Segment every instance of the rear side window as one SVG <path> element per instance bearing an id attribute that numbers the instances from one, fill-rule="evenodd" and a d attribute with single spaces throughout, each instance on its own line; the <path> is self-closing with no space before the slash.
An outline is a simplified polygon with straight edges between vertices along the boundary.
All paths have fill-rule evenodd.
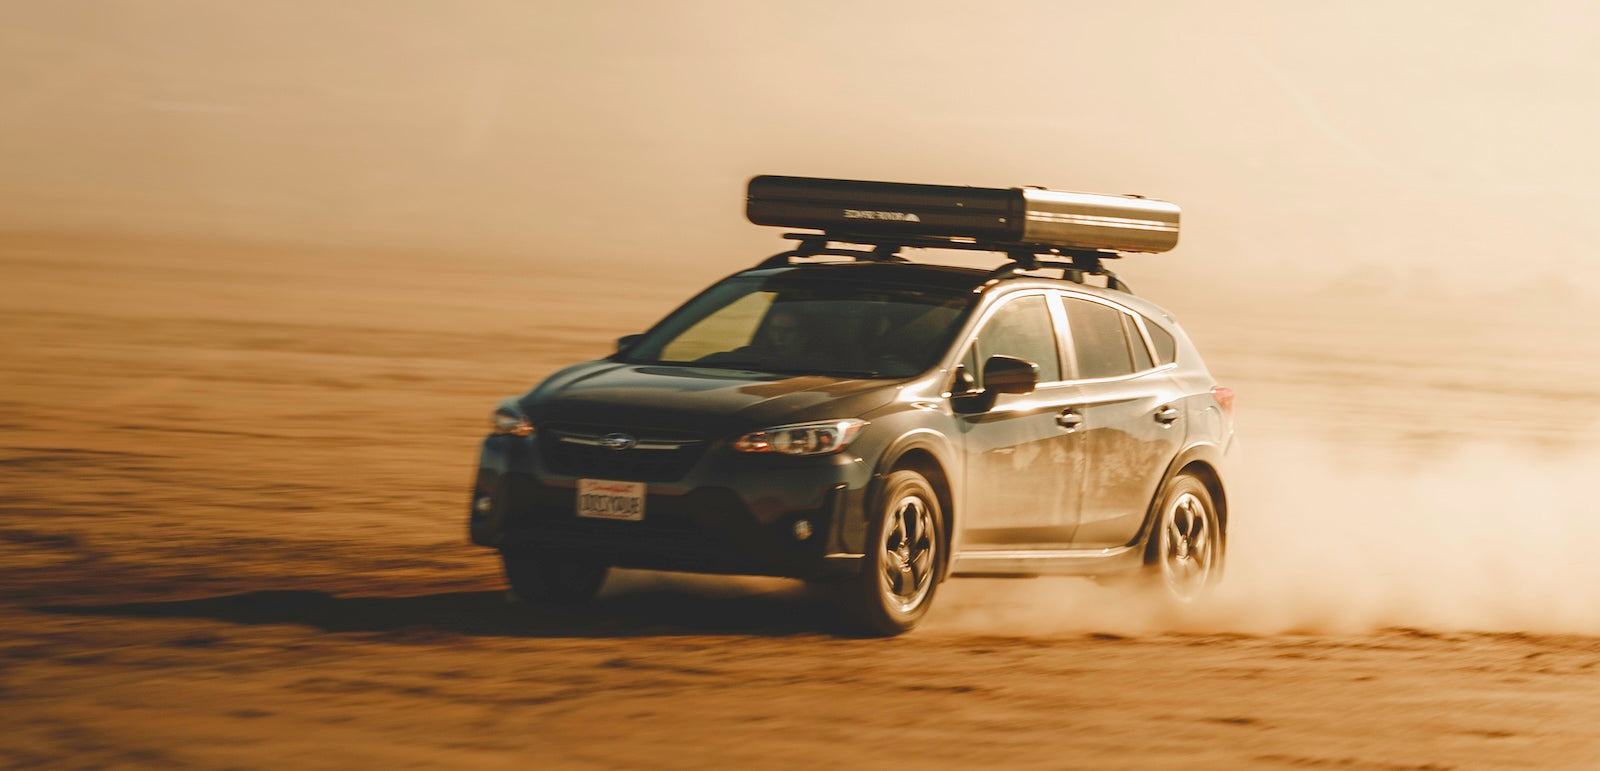
<path id="1" fill-rule="evenodd" d="M 1065 305 L 1077 363 L 1079 377 L 1087 379 L 1122 376 L 1133 373 L 1135 369 L 1123 320 L 1124 314 L 1115 308 L 1095 302 L 1064 296 L 1063 301 Z"/>
<path id="2" fill-rule="evenodd" d="M 1144 321 L 1152 343 L 1155 349 L 1160 365 L 1172 364 L 1175 360 L 1176 352 L 1176 342 L 1173 335 L 1151 320 L 1146 317 Z"/>
<path id="3" fill-rule="evenodd" d="M 1061 370 L 1056 339 L 1045 295 L 1030 295 L 1013 299 L 1000 306 L 979 332 L 976 343 L 977 362 L 982 362 L 995 355 L 1006 355 L 1032 362 L 1038 365 L 1040 382 L 1061 381 Z"/>

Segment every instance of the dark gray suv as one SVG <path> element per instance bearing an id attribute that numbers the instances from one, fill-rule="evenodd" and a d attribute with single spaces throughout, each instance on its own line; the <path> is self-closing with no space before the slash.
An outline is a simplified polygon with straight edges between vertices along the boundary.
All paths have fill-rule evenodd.
<path id="1" fill-rule="evenodd" d="M 791 235 L 798 246 L 712 285 L 644 333 L 623 338 L 615 355 L 558 371 L 529 393 L 500 404 L 483 447 L 469 515 L 471 539 L 499 550 L 511 587 L 520 595 L 569 602 L 592 598 L 611 567 L 800 577 L 833 592 L 858 628 L 887 635 L 909 629 L 927 612 L 941 581 L 950 576 L 1096 575 L 1147 582 L 1171 602 L 1192 603 L 1220 579 L 1229 520 L 1223 463 L 1232 439 L 1232 392 L 1216 383 L 1171 315 L 1134 295 L 1103 264 L 1121 251 L 1160 251 L 1176 243 L 1177 207 L 1147 199 L 1024 189 L 999 190 L 760 176 L 751 182 L 748 211 L 753 222 L 816 229 Z M 1006 263 L 990 271 L 916 263 L 901 253 L 921 248 L 995 251 Z"/>

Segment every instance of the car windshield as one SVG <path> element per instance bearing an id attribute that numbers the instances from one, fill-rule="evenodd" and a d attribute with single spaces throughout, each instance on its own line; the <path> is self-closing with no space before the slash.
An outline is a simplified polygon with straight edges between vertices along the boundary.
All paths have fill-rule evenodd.
<path id="1" fill-rule="evenodd" d="M 949 344 L 971 299 L 970 293 L 906 287 L 861 286 L 835 281 L 807 281 L 782 276 L 731 278 L 689 302 L 615 358 L 630 363 L 666 364 L 751 370 L 787 374 L 813 374 L 866 378 L 902 378 L 918 374 L 930 368 Z"/>

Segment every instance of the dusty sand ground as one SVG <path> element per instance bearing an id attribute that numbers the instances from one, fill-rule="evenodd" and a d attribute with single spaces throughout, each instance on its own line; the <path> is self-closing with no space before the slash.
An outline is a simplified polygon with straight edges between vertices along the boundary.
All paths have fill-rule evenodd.
<path id="1" fill-rule="evenodd" d="M 715 274 L 626 280 L 609 293 L 582 276 L 538 275 L 511 261 L 293 253 L 228 246 L 10 237 L 0 247 L 0 762 L 13 766 L 290 767 L 770 767 L 1509 768 L 1600 767 L 1600 636 L 1587 484 L 1592 456 L 1573 436 L 1595 422 L 1593 322 L 1570 296 L 1511 303 L 1497 293 L 1418 306 L 1368 285 L 1291 298 L 1211 297 L 1135 282 L 1184 318 L 1222 379 L 1239 389 L 1250 467 L 1242 471 L 1239 546 L 1222 610 L 1201 618 L 1159 619 L 1123 611 L 1118 597 L 1078 582 L 951 582 L 926 627 L 898 640 L 855 640 L 830 635 L 827 610 L 787 582 L 620 575 L 593 609 L 570 613 L 506 605 L 493 555 L 465 544 L 463 518 L 470 465 L 488 408 L 560 364 L 604 353 L 611 338 L 640 328 Z M 1394 548 L 1386 527 L 1403 541 L 1448 542 L 1449 548 Z"/>

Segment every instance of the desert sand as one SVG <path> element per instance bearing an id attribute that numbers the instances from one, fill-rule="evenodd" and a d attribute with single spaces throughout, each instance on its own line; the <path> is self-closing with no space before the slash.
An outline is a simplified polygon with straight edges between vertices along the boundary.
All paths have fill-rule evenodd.
<path id="1" fill-rule="evenodd" d="M 658 278 L 554 274 L 506 259 L 271 249 L 234 244 L 11 235 L 0 246 L 0 765 L 19 767 L 665 767 L 1343 768 L 1360 769 L 1600 767 L 1600 590 L 1590 477 L 1595 347 L 1576 299 L 1512 293 L 1422 298 L 1371 287 L 1325 287 L 1304 294 L 1188 291 L 1127 270 L 1136 287 L 1177 311 L 1239 399 L 1241 442 L 1234 484 L 1237 512 L 1229 579 L 1213 607 L 1184 618 L 1156 616 L 1086 581 L 949 581 L 924 627 L 894 640 L 835 636 L 828 609 L 789 581 L 619 573 L 593 608 L 575 612 L 508 603 L 493 553 L 467 545 L 463 519 L 476 444 L 491 406 L 565 363 L 605 354 L 615 336 L 639 330 L 717 272 Z"/>

